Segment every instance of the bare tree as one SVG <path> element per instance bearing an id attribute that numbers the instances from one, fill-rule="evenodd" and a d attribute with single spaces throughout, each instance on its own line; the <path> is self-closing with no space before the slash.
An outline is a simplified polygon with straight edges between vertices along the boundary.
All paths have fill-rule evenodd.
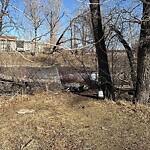
<path id="1" fill-rule="evenodd" d="M 9 13 L 7 11 L 9 4 L 10 0 L 0 0 L 0 7 L 1 5 L 0 12 L 0 34 L 2 34 L 3 24 L 3 20 L 4 16 L 5 16 Z"/>
<path id="2" fill-rule="evenodd" d="M 78 16 L 73 23 L 73 25 L 71 27 L 72 30 L 74 30 L 74 38 L 72 35 L 72 38 L 75 42 L 74 46 L 76 44 L 83 47 L 90 43 L 93 39 L 91 35 L 92 33 L 92 28 L 90 16 L 90 12 L 89 8 L 85 7 L 83 9 L 82 7 L 80 11 L 79 9 L 77 16 Z"/>
<path id="3" fill-rule="evenodd" d="M 146 103 L 150 101 L 150 1 L 148 0 L 142 0 L 143 6 L 143 14 L 141 26 L 140 41 L 139 39 L 140 45 L 138 49 L 138 55 L 137 72 L 137 83 L 136 96 L 138 101 L 142 103 Z"/>
<path id="4" fill-rule="evenodd" d="M 140 17 L 140 13 L 141 13 L 139 9 L 141 8 L 141 3 L 138 1 L 135 0 L 129 3 L 133 4 L 128 6 L 130 7 L 125 7 L 123 0 L 121 5 L 118 1 L 118 5 L 113 5 L 115 6 L 110 5 L 109 9 L 105 8 L 108 10 L 103 12 L 103 17 L 105 32 L 106 32 L 105 35 L 106 40 L 108 49 L 112 50 L 114 49 L 118 50 L 122 50 L 125 49 L 127 54 L 126 60 L 128 61 L 130 67 L 128 71 L 123 73 L 125 74 L 129 74 L 131 77 L 132 78 L 127 80 L 130 81 L 132 81 L 130 85 L 135 88 L 136 86 L 136 62 L 131 45 L 136 44 L 139 37 L 139 33 Z M 122 70 L 121 68 L 120 71 Z"/>
<path id="5" fill-rule="evenodd" d="M 99 0 L 90 0 L 91 17 L 93 28 L 93 32 L 95 43 L 96 51 L 98 62 L 98 67 L 99 79 L 98 77 L 100 84 L 101 82 L 102 89 L 105 95 L 105 97 L 110 99 L 111 97 L 114 101 L 115 99 L 115 98 L 113 86 L 111 79 L 110 73 L 109 70 L 107 54 L 106 48 L 105 44 L 104 33 L 102 26 L 101 14 L 100 9 L 100 4 Z"/>
<path id="6" fill-rule="evenodd" d="M 120 31 L 114 27 L 111 27 L 112 30 L 115 31 L 116 35 L 117 34 L 119 40 L 123 45 L 127 53 L 128 58 L 131 71 L 131 77 L 134 89 L 136 86 L 136 67 L 135 63 L 134 59 L 135 61 L 134 57 L 133 52 L 131 48 L 127 42 L 124 38 Z"/>
<path id="7" fill-rule="evenodd" d="M 62 0 L 46 0 L 45 3 L 45 17 L 48 23 L 49 28 L 50 32 L 50 42 L 51 46 L 49 47 L 53 47 L 56 41 L 56 36 L 60 23 L 61 18 L 63 17 L 64 13 L 60 14 L 62 13 L 60 13 L 62 4 Z"/>
<path id="8" fill-rule="evenodd" d="M 34 30 L 34 36 L 33 41 L 35 42 L 34 53 L 36 50 L 37 46 L 38 34 L 38 30 L 43 23 L 45 19 L 42 14 L 43 8 L 43 6 L 40 0 L 24 0 L 24 3 L 26 10 L 25 10 L 27 15 L 30 16 L 27 18 L 29 18 L 33 26 Z"/>

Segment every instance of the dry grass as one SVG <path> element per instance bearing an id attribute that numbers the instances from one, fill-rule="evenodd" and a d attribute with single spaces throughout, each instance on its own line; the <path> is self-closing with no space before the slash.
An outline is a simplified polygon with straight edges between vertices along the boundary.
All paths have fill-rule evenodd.
<path id="1" fill-rule="evenodd" d="M 88 66 L 90 65 L 91 67 L 94 66 L 94 61 L 95 57 L 90 55 L 80 56 L 82 55 L 72 55 L 71 52 L 65 51 L 60 51 L 59 53 L 49 54 L 47 54 L 39 53 L 34 56 L 33 56 L 29 53 L 11 52 L 0 52 L 0 66 L 7 66 L 12 65 L 17 66 L 15 65 L 24 66 L 51 66 L 56 65 L 61 66 L 65 66 L 80 67 L 84 65 Z"/>
<path id="2" fill-rule="evenodd" d="M 79 96 L 80 95 L 74 95 L 70 93 L 65 93 L 61 91 L 51 91 L 48 93 L 42 93 L 30 96 L 28 95 L 17 95 L 13 97 L 0 97 L 0 144 L 0 149 L 3 150 L 146 150 L 150 149 L 150 110 L 148 106 L 137 105 L 137 109 L 129 103 L 122 101 L 117 104 L 111 101 L 101 101 Z M 34 113 L 21 115 L 16 113 L 19 110 L 24 108 L 36 110 Z"/>
<path id="3" fill-rule="evenodd" d="M 145 106 L 138 104 L 136 108 L 129 103 L 122 101 L 117 104 L 111 101 L 101 101 L 79 96 L 80 95 L 74 95 L 70 93 L 65 93 L 61 91 L 50 91 L 46 93 L 38 93 L 34 95 L 16 95 L 12 97 L 5 96 L 1 96 L 0 99 L 0 150 L 146 150 L 150 149 L 150 111 L 149 106 Z M 38 54 L 35 56 L 31 56 L 31 54 L 20 53 L 0 53 L 0 65 L 41 66 L 41 65 L 48 66 L 53 65 L 66 66 L 66 65 L 75 67 L 82 66 L 82 60 L 84 60 L 87 65 L 90 64 L 94 68 L 94 56 L 85 55 L 85 57 L 79 56 L 71 55 L 71 53 L 66 52 L 62 54 L 56 52 L 54 55 Z M 30 114 L 19 114 L 16 112 L 23 108 L 36 110 L 35 112 Z M 79 57 L 81 61 L 78 60 Z"/>

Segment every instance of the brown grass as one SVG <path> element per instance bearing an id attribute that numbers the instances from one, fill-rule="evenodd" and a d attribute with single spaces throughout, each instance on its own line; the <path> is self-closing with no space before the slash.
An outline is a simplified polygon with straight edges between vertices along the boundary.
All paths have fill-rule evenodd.
<path id="1" fill-rule="evenodd" d="M 80 67 L 84 65 L 88 66 L 90 65 L 91 67 L 94 66 L 94 61 L 95 57 L 90 55 L 80 56 L 82 55 L 72 55 L 71 52 L 65 51 L 60 51 L 60 52 L 52 54 L 47 54 L 39 53 L 34 56 L 33 56 L 29 53 L 11 52 L 0 52 L 0 65 L 5 66 L 13 65 L 16 66 L 16 65 L 23 66 L 54 66 L 52 65 L 63 66 Z"/>
<path id="2" fill-rule="evenodd" d="M 149 106 L 145 106 L 138 104 L 137 107 L 133 106 L 128 102 L 120 101 L 122 102 L 115 103 L 111 101 L 102 101 L 71 94 L 60 91 L 50 91 L 46 93 L 37 93 L 34 95 L 16 95 L 11 97 L 7 96 L 0 96 L 0 150 L 150 150 L 150 111 Z M 82 59 L 88 67 L 89 63 L 94 68 L 95 63 L 93 63 L 95 58 L 94 56 L 87 55 L 83 57 L 79 56 L 71 55 L 72 54 L 64 51 L 63 55 L 60 53 L 56 53 L 52 55 L 42 54 L 38 54 L 35 56 L 25 53 L 4 53 L 0 53 L 0 65 L 41 66 L 41 65 L 46 66 L 56 65 L 63 66 L 71 66 L 75 67 L 82 66 Z M 35 112 L 30 114 L 19 114 L 16 112 L 23 108 L 36 110 Z M 80 61 L 77 59 L 80 58 Z"/>
<path id="3" fill-rule="evenodd" d="M 117 104 L 111 101 L 102 101 L 71 94 L 60 91 L 49 91 L 49 93 L 42 93 L 30 96 L 28 95 L 17 95 L 13 97 L 9 97 L 1 96 L 0 99 L 0 145 L 0 149 L 7 150 L 88 150 L 146 150 L 150 149 L 150 110 L 148 106 L 143 106 L 138 104 L 136 108 L 129 103 L 122 101 L 117 103 Z M 34 113 L 21 115 L 16 112 L 24 108 L 36 110 Z"/>

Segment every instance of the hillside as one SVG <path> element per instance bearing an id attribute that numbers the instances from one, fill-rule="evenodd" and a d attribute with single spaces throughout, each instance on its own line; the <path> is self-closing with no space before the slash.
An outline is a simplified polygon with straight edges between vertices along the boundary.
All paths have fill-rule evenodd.
<path id="1" fill-rule="evenodd" d="M 40 93 L 33 95 L 16 95 L 11 97 L 1 96 L 0 99 L 0 145 L 0 149 L 7 150 L 88 150 L 146 150 L 150 149 L 150 111 L 149 106 L 145 106 L 138 104 L 137 107 L 133 106 L 128 102 L 121 101 L 117 103 L 110 101 L 105 101 L 97 100 L 90 98 L 83 97 L 69 93 L 64 92 L 60 91 L 49 91 L 49 93 Z M 16 113 L 21 109 L 25 109 L 34 110 L 30 113 L 22 114 Z"/>
<path id="2" fill-rule="evenodd" d="M 9 65 L 18 66 L 54 66 L 52 65 L 59 66 L 67 66 L 80 67 L 85 63 L 88 67 L 88 65 L 92 66 L 94 65 L 93 62 L 95 59 L 95 54 L 86 54 L 85 56 L 83 55 L 72 55 L 71 52 L 67 51 L 60 50 L 59 52 L 52 54 L 48 54 L 38 53 L 35 55 L 30 54 L 32 53 L 26 53 L 22 52 L 22 53 L 16 51 L 14 52 L 0 52 L 0 65 L 3 66 L 11 66 Z"/>

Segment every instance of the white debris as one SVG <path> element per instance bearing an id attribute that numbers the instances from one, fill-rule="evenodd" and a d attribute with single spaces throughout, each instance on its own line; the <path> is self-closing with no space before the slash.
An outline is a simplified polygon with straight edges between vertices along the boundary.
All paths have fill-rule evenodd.
<path id="1" fill-rule="evenodd" d="M 27 109 L 21 109 L 16 113 L 21 114 L 34 113 L 35 111 L 36 110 L 30 109 L 31 110 Z"/>
<path id="2" fill-rule="evenodd" d="M 98 73 L 97 72 L 93 72 L 91 75 L 91 80 L 94 81 L 98 81 Z"/>
<path id="3" fill-rule="evenodd" d="M 104 98 L 104 95 L 102 90 L 101 90 L 99 91 L 98 92 L 98 97 L 100 98 Z"/>

